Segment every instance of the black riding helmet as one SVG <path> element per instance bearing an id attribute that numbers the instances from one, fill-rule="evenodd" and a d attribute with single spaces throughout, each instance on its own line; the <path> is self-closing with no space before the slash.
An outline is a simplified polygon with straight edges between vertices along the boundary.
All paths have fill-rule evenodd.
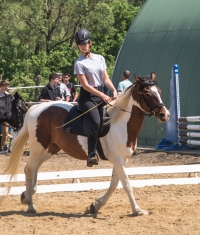
<path id="1" fill-rule="evenodd" d="M 91 39 L 91 35 L 89 31 L 86 29 L 79 29 L 75 34 L 75 41 L 77 45 L 88 43 Z"/>

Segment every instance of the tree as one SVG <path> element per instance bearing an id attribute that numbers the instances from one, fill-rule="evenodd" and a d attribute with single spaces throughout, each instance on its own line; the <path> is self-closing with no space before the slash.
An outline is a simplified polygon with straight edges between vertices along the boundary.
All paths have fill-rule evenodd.
<path id="1" fill-rule="evenodd" d="M 0 18 L 0 27 L 1 31 L 0 40 L 0 70 L 3 74 L 3 77 L 9 79 L 13 86 L 33 85 L 37 83 L 37 75 L 41 75 L 41 84 L 47 84 L 49 72 L 63 72 L 67 71 L 73 74 L 73 65 L 79 53 L 75 44 L 73 43 L 75 31 L 84 27 L 91 31 L 93 38 L 93 52 L 105 55 L 109 74 L 111 75 L 114 63 L 120 47 L 129 28 L 133 20 L 139 9 L 132 6 L 125 0 L 33 0 L 3 0 L 0 4 L 2 10 Z"/>
<path id="2" fill-rule="evenodd" d="M 108 34 L 98 33 L 94 34 L 94 49 L 95 51 L 100 53 L 106 57 L 106 59 L 108 67 L 108 71 L 111 76 L 111 74 L 113 69 L 114 63 L 121 45 L 133 20 L 137 14 L 140 8 L 138 7 L 134 7 L 130 5 L 126 3 L 128 2 L 119 0 L 120 1 L 113 1 L 111 5 L 113 17 L 114 17 L 114 22 Z"/>
<path id="3" fill-rule="evenodd" d="M 131 5 L 138 7 L 138 6 L 142 6 L 146 1 L 147 0 L 128 0 L 128 3 Z"/>
<path id="4" fill-rule="evenodd" d="M 100 32 L 107 32 L 113 23 L 113 18 L 109 4 L 111 0 L 104 0 L 100 1 L 96 0 L 47 0 L 36 0 L 32 1 L 26 0 L 22 0 L 17 4 L 17 8 L 15 4 L 15 10 L 12 17 L 18 20 L 22 26 L 20 29 L 19 25 L 15 25 L 15 32 L 21 43 L 26 44 L 30 50 L 34 52 L 35 56 L 39 54 L 39 52 L 44 51 L 48 54 L 53 50 L 64 43 L 68 43 L 72 46 L 73 39 L 75 32 L 78 28 L 85 27 L 93 31 L 97 31 L 96 26 Z"/>

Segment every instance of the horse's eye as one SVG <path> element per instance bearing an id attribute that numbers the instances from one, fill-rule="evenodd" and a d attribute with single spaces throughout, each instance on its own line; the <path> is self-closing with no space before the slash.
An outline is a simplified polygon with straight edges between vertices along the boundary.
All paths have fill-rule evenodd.
<path id="1" fill-rule="evenodd" d="M 143 94 L 149 95 L 150 93 L 150 86 L 146 86 L 148 87 L 145 87 L 143 91 L 145 93 Z"/>

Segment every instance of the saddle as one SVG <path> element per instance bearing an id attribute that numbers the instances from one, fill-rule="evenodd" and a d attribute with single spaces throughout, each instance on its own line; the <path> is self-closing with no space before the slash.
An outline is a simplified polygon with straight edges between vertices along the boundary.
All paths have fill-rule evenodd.
<path id="1" fill-rule="evenodd" d="M 68 133 L 75 134 L 87 137 L 90 129 L 90 125 L 91 125 L 89 121 L 85 115 L 81 115 L 85 112 L 80 111 L 78 108 L 78 106 L 73 106 L 70 110 L 66 118 L 64 123 L 69 123 L 64 126 L 64 130 Z M 103 117 L 101 119 L 101 126 L 99 132 L 99 138 L 104 137 L 108 133 L 110 128 L 110 124 L 107 124 L 106 121 L 105 117 L 108 117 L 108 115 L 104 109 Z M 98 138 L 97 145 L 97 151 L 99 155 L 102 160 L 107 160 L 103 152 L 103 150 L 99 139 Z"/>

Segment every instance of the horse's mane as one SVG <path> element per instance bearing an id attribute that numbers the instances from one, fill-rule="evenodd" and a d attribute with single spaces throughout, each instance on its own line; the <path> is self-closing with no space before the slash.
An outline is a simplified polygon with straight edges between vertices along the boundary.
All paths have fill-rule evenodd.
<path id="1" fill-rule="evenodd" d="M 134 89 L 135 85 L 135 84 L 127 88 L 125 91 L 121 92 L 119 96 L 109 104 L 106 106 L 107 112 L 109 116 L 107 123 L 113 123 L 117 121 L 117 120 L 120 116 L 122 109 L 125 110 L 129 101 L 130 97 L 132 93 L 132 89 Z"/>

